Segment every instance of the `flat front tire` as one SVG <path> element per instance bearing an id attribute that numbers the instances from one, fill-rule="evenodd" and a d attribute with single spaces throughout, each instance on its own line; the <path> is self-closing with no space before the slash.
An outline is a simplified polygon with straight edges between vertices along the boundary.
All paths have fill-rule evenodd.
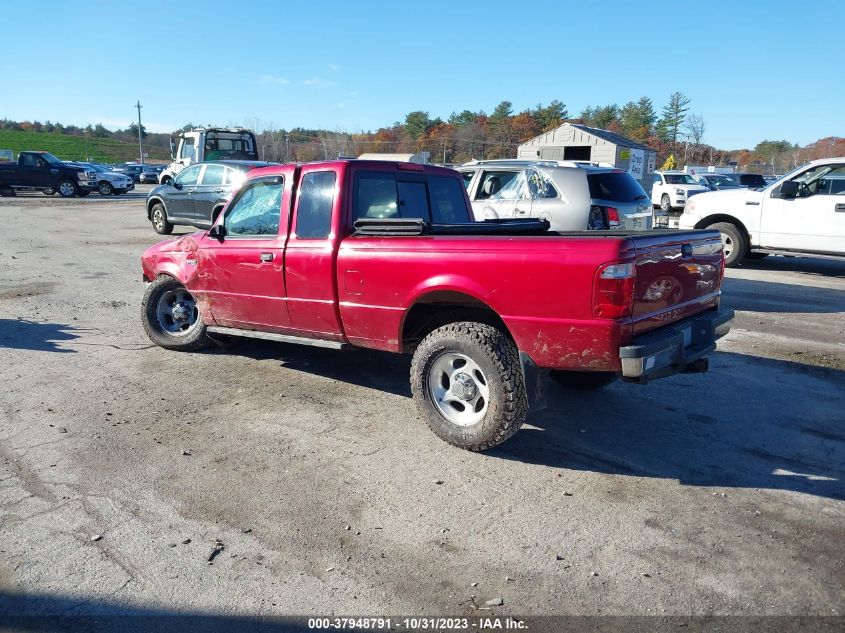
<path id="1" fill-rule="evenodd" d="M 474 451 L 489 449 L 505 441 L 518 431 L 525 419 L 528 409 L 526 392 L 517 348 L 511 339 L 494 326 L 475 322 L 455 322 L 436 329 L 421 341 L 414 354 L 411 367 L 411 389 L 419 413 L 437 436 L 449 443 L 463 449 Z"/>
<path id="2" fill-rule="evenodd" d="M 197 303 L 189 291 L 177 280 L 163 274 L 149 285 L 142 300 L 142 323 L 145 331 L 154 344 L 167 349 L 179 351 L 195 351 L 206 347 L 209 343 L 206 333 L 206 326 L 202 321 Z"/>

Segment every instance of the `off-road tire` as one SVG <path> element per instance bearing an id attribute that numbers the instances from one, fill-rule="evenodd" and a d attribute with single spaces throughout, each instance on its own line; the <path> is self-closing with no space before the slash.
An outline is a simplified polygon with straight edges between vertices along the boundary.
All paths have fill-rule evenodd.
<path id="1" fill-rule="evenodd" d="M 155 231 L 159 234 L 164 235 L 168 235 L 172 233 L 174 225 L 167 220 L 167 216 L 165 208 L 161 203 L 157 202 L 152 206 L 150 213 L 150 220 Z"/>
<path id="2" fill-rule="evenodd" d="M 727 268 L 738 266 L 746 255 L 748 245 L 743 231 L 734 224 L 727 222 L 719 222 L 708 226 L 707 229 L 719 231 L 722 235 L 722 239 L 725 246 L 725 265 Z"/>
<path id="3" fill-rule="evenodd" d="M 162 296 L 169 291 L 184 289 L 183 285 L 175 278 L 165 275 L 161 275 L 148 286 L 142 299 L 141 310 L 142 324 L 145 331 L 153 343 L 165 349 L 188 352 L 203 349 L 211 343 L 206 334 L 206 327 L 200 315 L 198 322 L 188 334 L 177 336 L 169 333 L 160 325 L 157 314 L 158 303 Z"/>
<path id="4" fill-rule="evenodd" d="M 525 420 L 528 411 L 527 396 L 517 348 L 511 339 L 496 327 L 476 322 L 455 322 L 434 330 L 421 341 L 413 356 L 410 375 L 412 392 L 418 411 L 433 432 L 443 440 L 457 447 L 472 451 L 485 450 L 501 444 L 517 432 Z M 449 421 L 438 409 L 432 398 L 428 378 L 434 362 L 445 353 L 458 353 L 467 356 L 480 367 L 487 381 L 489 396 L 486 413 L 477 423 L 467 426 L 462 426 Z"/>
<path id="5" fill-rule="evenodd" d="M 614 372 L 610 372 L 564 371 L 554 370 L 550 372 L 550 378 L 560 385 L 564 387 L 577 390 L 588 391 L 602 388 L 614 382 L 618 379 L 618 374 Z"/>
<path id="6" fill-rule="evenodd" d="M 66 179 L 61 181 L 57 185 L 56 190 L 61 197 L 68 198 L 74 197 L 79 195 L 79 188 L 76 184 L 69 180 Z M 69 184 L 69 187 L 64 186 Z"/>

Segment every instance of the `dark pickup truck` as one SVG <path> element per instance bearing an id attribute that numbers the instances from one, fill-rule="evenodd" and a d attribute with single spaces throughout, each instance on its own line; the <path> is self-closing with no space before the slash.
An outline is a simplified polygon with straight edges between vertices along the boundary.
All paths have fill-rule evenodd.
<path id="1" fill-rule="evenodd" d="M 94 171 L 84 166 L 71 163 L 65 163 L 50 153 L 41 151 L 24 151 L 19 154 L 17 162 L 0 162 L 0 195 L 6 196 L 14 195 L 16 189 L 38 189 L 50 194 L 57 192 L 63 197 L 85 196 L 97 188 L 97 177 Z"/>

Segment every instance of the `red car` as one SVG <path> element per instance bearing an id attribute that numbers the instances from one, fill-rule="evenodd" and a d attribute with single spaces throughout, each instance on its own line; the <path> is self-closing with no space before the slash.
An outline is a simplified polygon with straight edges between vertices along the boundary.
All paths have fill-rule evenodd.
<path id="1" fill-rule="evenodd" d="M 727 332 L 733 311 L 718 309 L 724 267 L 720 234 L 715 231 L 616 231 L 548 232 L 543 220 L 474 222 L 460 174 L 445 168 L 393 162 L 340 160 L 328 162 L 277 166 L 253 170 L 210 229 L 149 247 L 142 257 L 143 280 L 150 282 L 143 300 L 143 325 L 153 342 L 168 349 L 193 351 L 220 337 L 235 335 L 337 348 L 356 346 L 413 354 L 411 388 L 420 413 L 438 436 L 461 448 L 483 451 L 511 437 L 525 420 L 529 405 L 540 406 L 546 370 L 560 383 L 587 388 L 602 387 L 618 377 L 640 383 L 679 372 L 705 371 L 715 340 Z"/>

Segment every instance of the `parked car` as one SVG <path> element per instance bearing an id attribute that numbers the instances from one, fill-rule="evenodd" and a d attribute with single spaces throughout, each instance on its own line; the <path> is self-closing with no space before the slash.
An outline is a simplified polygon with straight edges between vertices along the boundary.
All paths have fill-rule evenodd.
<path id="1" fill-rule="evenodd" d="M 652 228 L 653 213 L 647 195 L 640 185 L 628 172 L 611 167 L 582 162 L 565 161 L 491 160 L 470 162 L 455 168 L 462 174 L 476 220 L 523 218 L 542 218 L 549 221 L 553 231 L 617 229 L 647 230 Z"/>
<path id="2" fill-rule="evenodd" d="M 486 450 L 510 438 L 524 422 L 530 406 L 541 407 L 546 369 L 562 385 L 596 389 L 620 377 L 639 384 L 679 372 L 703 372 L 717 339 L 728 331 L 733 311 L 719 308 L 723 256 L 718 231 L 634 231 L 554 233 L 537 219 L 472 222 L 472 211 L 459 173 L 430 165 L 382 161 L 338 160 L 253 170 L 210 229 L 148 247 L 141 257 L 142 278 L 149 283 L 142 301 L 142 324 L 153 343 L 170 350 L 195 351 L 209 344 L 209 337 L 241 336 L 340 349 L 353 346 L 411 354 L 411 391 L 422 418 L 439 437 L 461 449 Z"/>
<path id="3" fill-rule="evenodd" d="M 718 190 L 737 188 L 740 186 L 730 175 L 720 174 L 709 174 L 699 174 L 694 176 L 695 181 L 713 191 Z"/>
<path id="4" fill-rule="evenodd" d="M 132 178 L 135 183 L 158 183 L 158 174 L 153 167 L 145 164 L 125 164 L 118 170 Z"/>
<path id="5" fill-rule="evenodd" d="M 134 184 L 131 178 L 125 174 L 113 171 L 104 165 L 93 163 L 78 163 L 89 168 L 96 173 L 97 183 L 97 189 L 101 195 L 123 194 L 134 189 Z M 49 189 L 44 192 L 50 194 L 54 193 L 52 189 Z"/>
<path id="6" fill-rule="evenodd" d="M 661 215 L 656 218 L 657 226 L 668 228 L 676 228 L 679 216 L 690 197 L 708 191 L 708 187 L 697 183 L 691 175 L 677 171 L 655 171 L 653 179 L 653 185 L 651 195 L 651 203 L 660 209 Z"/>
<path id="7" fill-rule="evenodd" d="M 765 178 L 759 174 L 736 173 L 729 175 L 736 183 L 739 187 L 744 187 L 753 189 L 762 188 L 766 186 Z"/>
<path id="8" fill-rule="evenodd" d="M 22 151 L 15 162 L 0 162 L 0 195 L 14 195 L 16 189 L 39 189 L 50 195 L 57 191 L 62 197 L 86 196 L 97 187 L 96 173 L 91 169 L 77 163 L 65 163 L 49 152 L 39 151 Z"/>
<path id="9" fill-rule="evenodd" d="M 209 228 L 234 190 L 241 184 L 247 172 L 255 168 L 268 166 L 272 163 L 253 161 L 214 161 L 195 164 L 180 172 L 174 179 L 151 190 L 147 198 L 146 209 L 147 217 L 157 233 L 166 235 L 172 232 L 174 225 L 187 225 L 199 228 Z"/>
<path id="10" fill-rule="evenodd" d="M 816 160 L 795 170 L 778 181 L 761 189 L 737 189 L 703 194 L 688 202 L 679 223 L 681 229 L 707 228 L 721 231 L 727 266 L 737 266 L 745 257 L 760 258 L 773 251 L 834 256 L 845 256 L 845 157 Z"/>

